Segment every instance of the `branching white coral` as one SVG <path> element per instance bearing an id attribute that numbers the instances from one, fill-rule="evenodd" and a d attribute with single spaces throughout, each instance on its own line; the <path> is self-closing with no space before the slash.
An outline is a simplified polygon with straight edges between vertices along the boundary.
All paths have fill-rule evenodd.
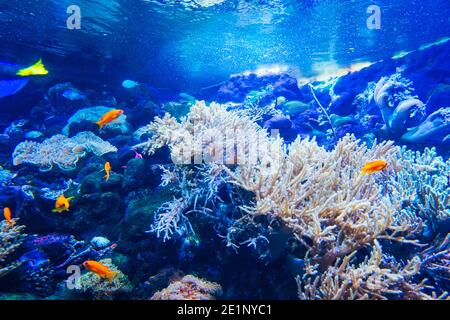
<path id="1" fill-rule="evenodd" d="M 449 183 L 450 167 L 450 160 L 444 161 L 443 158 L 438 156 L 435 149 L 430 149 L 426 148 L 423 153 L 412 151 L 402 147 L 398 161 L 401 166 L 401 170 L 391 176 L 388 186 L 389 190 L 388 194 L 391 198 L 393 202 L 401 205 L 397 209 L 398 213 L 395 219 L 402 219 L 406 221 L 411 225 L 415 225 L 418 233 L 424 229 L 426 234 L 431 235 L 439 225 L 448 220 L 450 216 L 450 187 Z"/>
<path id="2" fill-rule="evenodd" d="M 332 263 L 336 258 L 350 253 L 373 242 L 376 238 L 400 239 L 404 232 L 410 231 L 407 224 L 394 223 L 395 204 L 387 197 L 383 195 L 383 173 L 378 174 L 382 177 L 359 175 L 362 165 L 370 160 L 383 159 L 389 163 L 392 171 L 397 167 L 396 157 L 397 149 L 389 142 L 375 145 L 371 150 L 350 135 L 339 141 L 333 152 L 328 152 L 323 148 L 318 146 L 314 140 L 302 140 L 298 139 L 287 148 L 278 145 L 279 154 L 277 158 L 263 157 L 256 166 L 239 165 L 236 170 L 225 169 L 230 177 L 230 182 L 255 194 L 255 204 L 242 208 L 250 215 L 268 215 L 272 217 L 281 218 L 303 244 L 311 251 L 311 255 L 326 265 Z M 280 143 L 275 141 L 272 145 Z"/>
<path id="3" fill-rule="evenodd" d="M 325 272 L 319 275 L 314 274 L 314 266 L 309 265 L 305 268 L 310 271 L 302 277 L 298 276 L 296 278 L 299 291 L 299 298 L 303 300 L 354 300 L 377 299 L 385 300 L 390 297 L 394 297 L 404 299 L 429 299 L 446 298 L 446 292 L 439 296 L 425 294 L 424 290 L 428 288 L 425 280 L 416 283 L 411 279 L 419 273 L 421 263 L 419 258 L 415 257 L 409 261 L 403 266 L 396 263 L 385 263 L 381 248 L 377 241 L 374 241 L 373 249 L 370 256 L 358 265 L 352 264 L 351 261 L 354 257 L 356 252 L 346 256 L 336 262 L 334 266 L 330 266 Z"/>
<path id="4" fill-rule="evenodd" d="M 340 140 L 333 151 L 327 151 L 313 140 L 296 139 L 289 147 L 279 138 L 269 138 L 268 133 L 248 118 L 237 115 L 214 103 L 207 107 L 204 102 L 198 102 L 180 123 L 168 115 L 150 125 L 154 134 L 148 142 L 139 146 L 150 153 L 163 146 L 169 146 L 173 159 L 179 160 L 182 153 L 184 160 L 199 160 L 198 171 L 218 176 L 239 189 L 251 192 L 255 200 L 240 207 L 245 214 L 252 217 L 264 215 L 273 218 L 281 219 L 297 238 L 323 266 L 332 264 L 336 259 L 372 243 L 377 238 L 404 240 L 403 236 L 411 230 L 407 221 L 395 220 L 393 216 L 398 205 L 395 200 L 382 194 L 389 175 L 399 168 L 397 161 L 398 149 L 389 142 L 376 144 L 370 149 L 352 136 L 347 136 Z M 366 162 L 381 158 L 389 163 L 389 169 L 376 175 L 359 176 L 361 168 Z M 181 207 L 175 204 L 167 207 L 168 217 L 173 217 L 171 209 Z M 174 219 L 162 219 L 160 226 L 166 226 L 165 221 L 178 221 Z M 229 130 L 231 135 L 221 134 Z M 202 178 L 203 183 L 209 179 Z M 218 154 L 224 157 L 213 157 Z M 231 167 L 226 164 L 237 165 Z M 194 174 L 195 179 L 200 179 Z"/>
<path id="5" fill-rule="evenodd" d="M 155 232 L 158 238 L 162 236 L 164 241 L 168 240 L 172 237 L 175 232 L 181 235 L 191 230 L 186 230 L 187 225 L 191 229 L 189 221 L 183 213 L 189 207 L 190 203 L 187 199 L 181 198 L 179 199 L 174 199 L 173 201 L 167 202 L 156 212 L 155 221 L 151 228 L 150 232 Z"/>
<path id="6" fill-rule="evenodd" d="M 14 225 L 9 225 L 7 221 L 5 220 L 0 221 L 0 278 L 4 276 L 19 266 L 21 263 L 20 261 L 16 261 L 9 263 L 5 265 L 5 262 L 10 254 L 14 252 L 23 242 L 27 235 L 23 232 L 25 228 L 23 225 L 17 225 L 17 219 L 13 219 Z"/>

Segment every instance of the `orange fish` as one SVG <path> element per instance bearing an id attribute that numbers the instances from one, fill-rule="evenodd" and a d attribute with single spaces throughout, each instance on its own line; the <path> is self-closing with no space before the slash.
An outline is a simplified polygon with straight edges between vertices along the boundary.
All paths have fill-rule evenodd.
<path id="1" fill-rule="evenodd" d="M 360 174 L 361 175 L 368 174 L 372 174 L 376 172 L 380 171 L 386 168 L 388 164 L 387 163 L 386 161 L 382 160 L 376 160 L 369 162 L 364 165 Z"/>
<path id="2" fill-rule="evenodd" d="M 106 173 L 106 175 L 104 177 L 105 180 L 108 181 L 110 177 L 111 167 L 110 162 L 106 162 L 104 166 L 104 170 Z"/>
<path id="3" fill-rule="evenodd" d="M 5 207 L 3 211 L 4 211 L 4 217 L 10 226 L 12 226 L 16 223 L 12 220 L 12 215 L 11 210 L 7 207 Z"/>
<path id="4" fill-rule="evenodd" d="M 114 280 L 113 279 L 117 274 L 117 272 L 115 272 L 111 271 L 108 267 L 96 261 L 92 260 L 88 260 L 84 262 L 83 261 L 83 266 L 90 271 L 96 274 L 101 278 L 105 278 L 109 280 L 110 281 Z"/>
<path id="5" fill-rule="evenodd" d="M 102 116 L 100 120 L 95 123 L 99 125 L 99 129 L 101 129 L 106 125 L 117 119 L 119 117 L 124 113 L 124 111 L 119 109 L 117 109 L 108 112 Z"/>
<path id="6" fill-rule="evenodd" d="M 64 211 L 69 211 L 70 205 L 70 200 L 71 200 L 75 197 L 71 197 L 67 198 L 63 195 L 62 195 L 58 197 L 55 204 L 55 209 L 51 210 L 54 212 L 56 212 L 60 213 Z"/>

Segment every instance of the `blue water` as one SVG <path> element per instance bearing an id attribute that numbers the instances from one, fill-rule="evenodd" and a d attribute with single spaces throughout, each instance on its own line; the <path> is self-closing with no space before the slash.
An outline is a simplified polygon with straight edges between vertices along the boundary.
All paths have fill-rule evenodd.
<path id="1" fill-rule="evenodd" d="M 227 79 L 230 74 L 237 73 L 265 64 L 285 64 L 295 66 L 302 75 L 308 76 L 322 72 L 327 65 L 347 66 L 355 62 L 374 61 L 389 57 L 397 52 L 417 49 L 420 45 L 438 40 L 450 34 L 448 2 L 444 0 L 428 1 L 376 1 L 382 9 L 382 29 L 373 31 L 366 28 L 367 12 L 370 1 L 225 1 L 209 7 L 190 5 L 196 1 L 183 1 L 186 5 L 173 1 L 81 1 L 82 17 L 81 30 L 67 30 L 66 25 L 66 9 L 72 3 L 68 1 L 47 1 L 44 5 L 38 1 L 3 1 L 0 7 L 0 35 L 2 39 L 2 57 L 14 59 L 19 56 L 32 60 L 37 56 L 48 55 L 63 65 L 58 68 L 65 78 L 75 81 L 80 78 L 93 81 L 92 77 L 102 79 L 101 84 L 105 84 L 105 77 L 111 81 L 106 84 L 111 84 L 129 76 L 157 87 L 191 92 Z"/>
<path id="2" fill-rule="evenodd" d="M 0 299 L 283 299 L 430 299 L 445 298 L 450 287 L 449 269 L 450 195 L 450 3 L 446 0 L 371 0 L 78 0 L 77 28 L 70 28 L 73 1 L 0 0 L 0 209 L 9 208 L 13 221 L 9 223 L 7 210 L 1 223 L 0 280 Z M 239 163 L 212 165 L 206 162 L 175 165 L 174 150 L 186 148 L 184 137 L 216 130 L 213 139 L 232 127 L 241 120 L 248 130 L 261 130 L 268 141 L 263 147 L 266 152 L 275 143 L 268 134 L 283 138 L 285 161 L 276 179 L 253 184 L 258 176 Z M 326 278 L 334 277 L 345 256 L 351 263 L 337 278 L 343 289 L 341 297 L 326 293 Z M 169 292 L 162 289 L 184 281 L 187 288 L 193 280 L 203 289 L 187 297 L 184 291 Z M 358 268 L 364 271 L 359 289 L 352 293 L 348 275 Z M 185 133 L 157 123 L 167 112 Z M 41 59 L 47 72 L 18 75 Z M 322 291 L 313 296 L 308 285 L 319 277 Z M 376 146 L 389 140 L 393 146 L 389 153 Z M 161 228 L 166 212 L 173 212 L 173 221 Z M 270 172 L 275 164 L 258 166 L 256 172 Z M 235 143 L 252 140 L 235 132 Z M 211 116 L 210 122 L 198 117 L 198 109 Z M 89 261 L 101 263 L 102 271 L 95 271 Z M 171 139 L 157 139 L 161 128 Z M 221 112 L 214 111 L 213 101 L 222 104 Z M 384 276 L 382 268 L 391 270 L 392 278 Z M 197 120 L 201 132 L 190 131 Z M 389 214 L 384 227 L 375 226 Z M 301 140 L 308 147 L 294 149 Z M 66 286 L 71 280 L 82 288 Z M 370 27 L 374 13 L 378 25 Z M 370 151 L 357 149 L 364 143 Z M 314 266 L 318 273 L 307 273 Z M 415 272 L 406 272 L 411 264 Z M 379 12 L 368 10 L 373 5 Z"/>

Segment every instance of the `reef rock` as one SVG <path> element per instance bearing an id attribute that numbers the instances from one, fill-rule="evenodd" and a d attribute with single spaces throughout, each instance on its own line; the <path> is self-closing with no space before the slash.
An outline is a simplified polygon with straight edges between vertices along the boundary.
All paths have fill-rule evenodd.
<path id="1" fill-rule="evenodd" d="M 74 87 L 71 83 L 61 83 L 63 84 L 58 84 L 50 88 L 47 95 L 48 101 L 55 115 L 64 115 L 71 114 L 77 110 L 81 108 L 85 107 L 89 105 L 89 101 L 86 95 L 78 89 Z"/>
<path id="2" fill-rule="evenodd" d="M 80 284 L 81 288 L 73 290 L 82 295 L 98 300 L 110 300 L 116 298 L 126 298 L 127 294 L 131 292 L 132 286 L 127 276 L 124 274 L 113 264 L 111 259 L 104 259 L 99 262 L 109 268 L 112 272 L 116 272 L 115 277 L 110 281 L 100 277 L 94 273 L 90 272 L 87 272 L 80 277 Z"/>
<path id="3" fill-rule="evenodd" d="M 68 124 L 62 130 L 63 134 L 70 136 L 78 132 L 78 131 L 93 130 L 93 126 L 97 126 L 96 130 L 98 131 L 98 126 L 94 123 L 100 120 L 103 115 L 115 109 L 102 106 L 97 106 L 79 110 L 68 120 Z M 127 121 L 127 115 L 121 115 L 120 117 L 104 127 L 100 132 L 100 135 L 113 136 L 118 135 L 122 135 L 130 133 L 131 129 L 130 125 Z M 84 128 L 87 124 L 89 128 Z"/>
<path id="4" fill-rule="evenodd" d="M 450 107 L 442 108 L 433 113 L 427 117 L 425 121 L 418 126 L 413 128 L 403 135 L 401 139 L 406 142 L 422 144 L 425 143 L 434 143 L 442 146 L 448 148 L 450 143 Z"/>

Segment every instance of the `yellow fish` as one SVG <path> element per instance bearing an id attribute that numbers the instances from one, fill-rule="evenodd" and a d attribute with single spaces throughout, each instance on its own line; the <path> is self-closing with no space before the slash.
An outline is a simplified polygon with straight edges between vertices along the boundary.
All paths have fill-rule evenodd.
<path id="1" fill-rule="evenodd" d="M 101 278 L 106 278 L 111 282 L 117 274 L 118 273 L 111 270 L 106 266 L 94 260 L 88 260 L 84 262 L 83 261 L 83 266 L 90 271 L 96 274 Z"/>
<path id="2" fill-rule="evenodd" d="M 40 59 L 40 60 L 31 66 L 26 68 L 21 69 L 15 74 L 22 77 L 37 75 L 46 75 L 48 74 L 48 70 L 45 67 L 42 61 L 42 59 Z"/>
<path id="3" fill-rule="evenodd" d="M 360 176 L 366 174 L 372 174 L 376 172 L 380 171 L 386 168 L 388 164 L 387 163 L 386 161 L 382 160 L 376 160 L 369 162 L 364 165 L 360 174 Z"/>
<path id="4" fill-rule="evenodd" d="M 105 180 L 108 181 L 110 177 L 111 167 L 110 162 L 106 162 L 104 166 L 104 170 L 106 173 L 104 177 Z"/>
<path id="5" fill-rule="evenodd" d="M 67 198 L 63 195 L 62 195 L 58 197 L 55 204 L 55 209 L 51 210 L 54 212 L 56 212 L 60 213 L 64 211 L 69 211 L 70 205 L 70 200 L 71 200 L 75 197 L 71 197 Z"/>
<path id="6" fill-rule="evenodd" d="M 110 123 L 120 117 L 124 112 L 124 111 L 120 109 L 118 109 L 110 111 L 103 115 L 99 121 L 95 122 L 99 127 L 99 129 L 101 129 L 106 125 Z"/>
<path id="7" fill-rule="evenodd" d="M 16 223 L 12 220 L 12 215 L 11 210 L 7 207 L 5 207 L 4 210 L 4 217 L 10 226 L 12 226 Z"/>

